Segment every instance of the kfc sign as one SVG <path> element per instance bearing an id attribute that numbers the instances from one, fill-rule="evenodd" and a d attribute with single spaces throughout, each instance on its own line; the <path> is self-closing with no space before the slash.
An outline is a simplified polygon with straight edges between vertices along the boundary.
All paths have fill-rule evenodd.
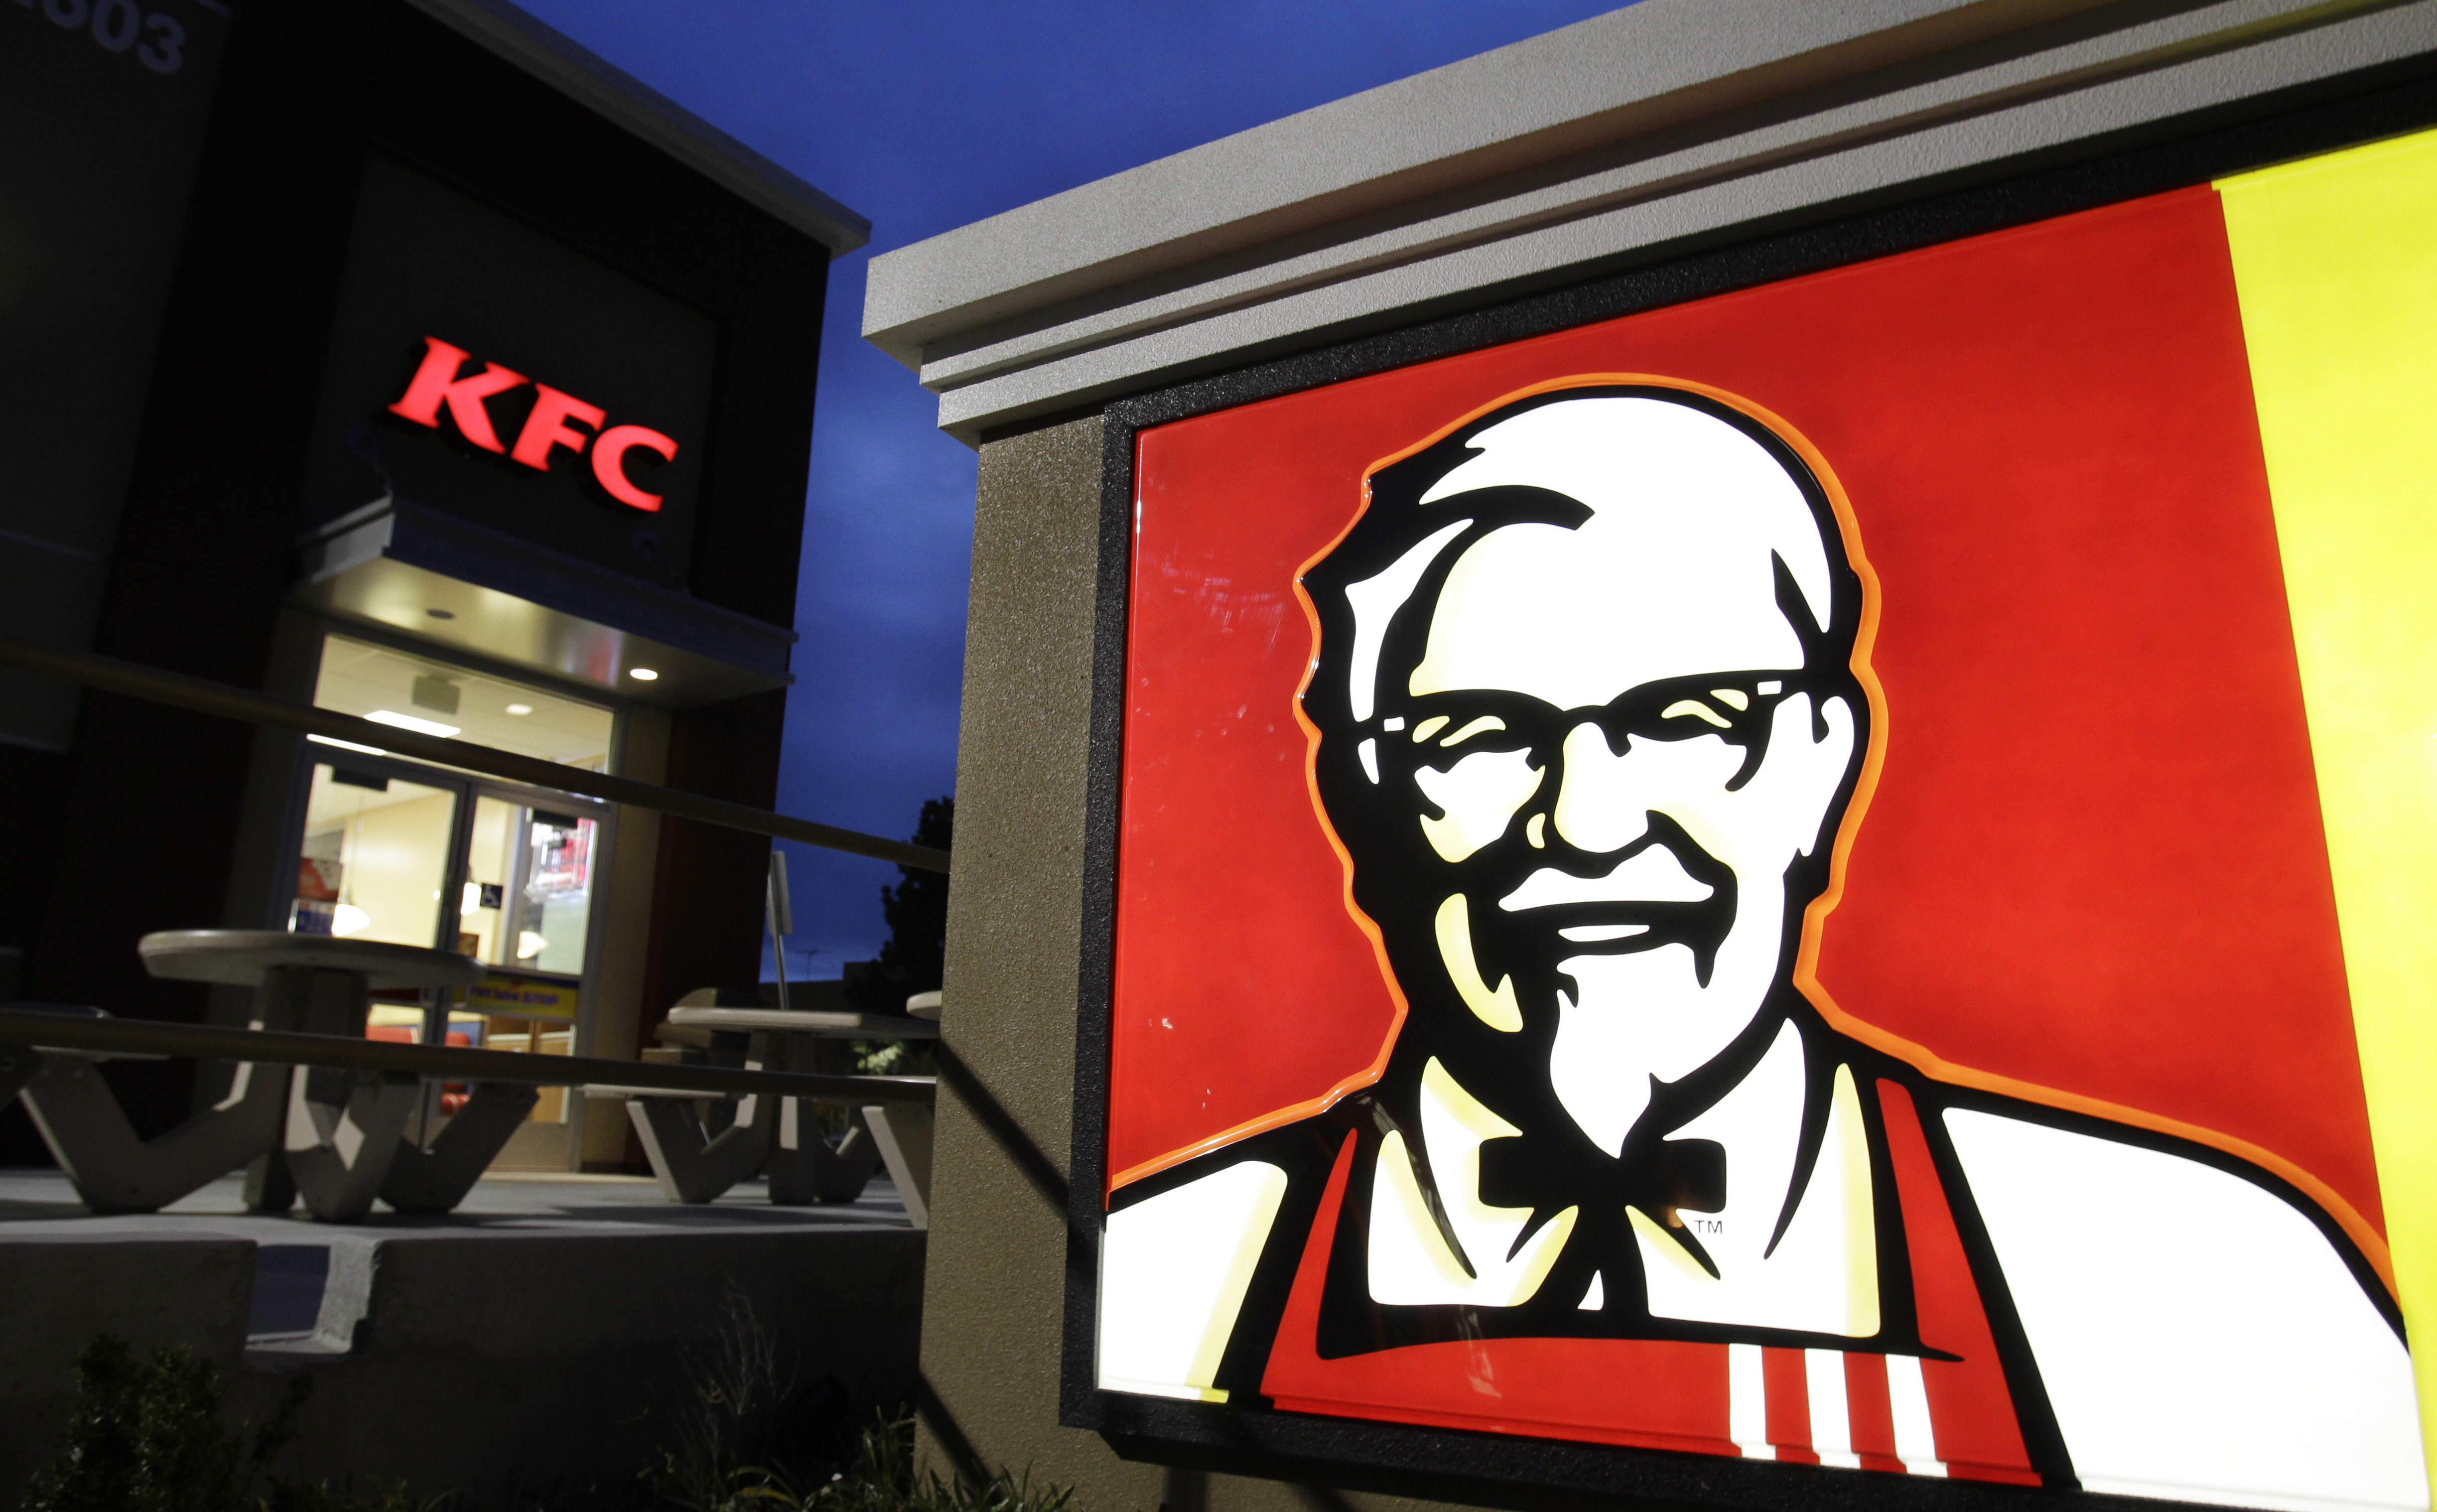
<path id="1" fill-rule="evenodd" d="M 420 425 L 439 430 L 444 407 L 458 432 L 471 445 L 539 471 L 549 471 L 555 450 L 562 448 L 580 454 L 589 446 L 592 475 L 610 497 L 640 511 L 657 512 L 663 497 L 639 488 L 626 472 L 628 453 L 639 448 L 674 461 L 679 443 L 662 432 L 639 425 L 625 424 L 601 429 L 605 412 L 548 384 L 535 384 L 535 399 L 513 445 L 503 447 L 485 404 L 494 396 L 527 384 L 531 379 L 493 360 L 477 373 L 466 373 L 471 354 L 436 337 L 426 336 L 427 352 L 402 396 L 388 407 L 389 412 Z"/>
<path id="2" fill-rule="evenodd" d="M 1175 1410 L 1339 1420 L 1329 1437 L 1386 1464 L 1440 1430 L 1876 1473 L 2269 1508 L 2430 1506 L 2410 1313 L 2437 1302 L 2388 1236 L 2431 1233 L 2427 1072 L 2390 1069 L 2430 1006 L 2430 560 L 2437 558 L 2425 428 L 2430 241 L 2394 206 L 2437 207 L 2437 132 L 1973 238 L 1442 358 L 1149 426 L 1131 438 L 1130 554 L 1104 1096 L 1079 1101 L 1101 1230 L 1071 1367 L 1108 1421 L 1176 1423 Z M 1774 1470 L 1736 1472 L 1793 1503 L 1832 1493 Z"/>

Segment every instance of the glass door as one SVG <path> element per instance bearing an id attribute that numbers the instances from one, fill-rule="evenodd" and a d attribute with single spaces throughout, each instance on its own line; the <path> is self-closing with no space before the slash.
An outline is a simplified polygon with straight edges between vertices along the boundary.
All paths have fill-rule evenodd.
<path id="1" fill-rule="evenodd" d="M 293 931 L 431 947 L 447 943 L 441 936 L 444 894 L 450 873 L 464 793 L 459 783 L 413 779 L 391 763 L 331 759 L 311 765 L 294 895 L 288 926 Z"/>
<path id="2" fill-rule="evenodd" d="M 598 819 L 562 811 L 568 800 L 547 807 L 487 792 L 476 796 L 465 876 L 461 891 L 461 951 L 504 970 L 579 976 L 584 969 L 600 835 Z"/>
<path id="3" fill-rule="evenodd" d="M 485 1044 L 494 1048 L 547 1054 L 577 1052 L 582 992 L 606 810 L 587 815 L 568 810 L 593 804 L 568 797 L 490 788 L 474 797 L 465 870 L 460 898 L 461 949 L 494 968 L 464 999 L 467 1017 L 479 1017 Z M 544 1088 L 530 1119 L 537 1123 L 563 1123 L 570 1115 L 565 1088 Z"/>
<path id="4" fill-rule="evenodd" d="M 317 736 L 311 740 L 290 928 L 447 949 L 473 957 L 491 968 L 485 978 L 459 995 L 375 1004 L 368 1031 L 376 1037 L 450 1042 L 503 1050 L 568 1054 L 583 1049 L 585 985 L 612 809 L 593 800 L 398 758 L 371 746 L 342 745 Z M 359 636 L 325 634 L 314 703 L 380 724 L 465 740 L 587 770 L 606 770 L 612 746 L 615 711 L 562 693 Z M 565 1126 L 572 1110 L 564 1089 L 545 1089 L 530 1122 Z M 520 1160 L 542 1152 L 528 1140 L 510 1149 Z"/>

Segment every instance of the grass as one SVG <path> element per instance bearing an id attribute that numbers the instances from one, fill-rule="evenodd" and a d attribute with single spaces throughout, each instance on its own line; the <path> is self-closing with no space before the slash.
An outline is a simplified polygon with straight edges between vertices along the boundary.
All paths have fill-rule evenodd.
<path id="1" fill-rule="evenodd" d="M 1028 1473 L 1019 1478 L 1002 1470 L 985 1485 L 976 1486 L 917 1470 L 913 1450 L 913 1419 L 902 1416 L 878 1418 L 858 1430 L 843 1466 L 807 1486 L 776 1469 L 738 1466 L 714 1496 L 705 1502 L 670 1503 L 690 1512 L 1072 1512 L 1070 1488 L 1032 1486 Z"/>
<path id="2" fill-rule="evenodd" d="M 796 1387 L 777 1342 L 740 1292 L 730 1291 L 725 1304 L 722 1328 L 711 1346 L 688 1360 L 672 1419 L 673 1433 L 641 1483 L 646 1497 L 638 1512 L 1071 1512 L 1069 1488 L 1043 1487 L 1003 1470 L 979 1487 L 916 1469 L 913 1417 L 883 1412 L 849 1433 L 803 1433 L 819 1412 Z"/>

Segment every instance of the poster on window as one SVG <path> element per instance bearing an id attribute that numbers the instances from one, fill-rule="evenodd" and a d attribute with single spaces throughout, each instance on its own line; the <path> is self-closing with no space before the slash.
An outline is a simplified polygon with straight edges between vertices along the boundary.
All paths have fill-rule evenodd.
<path id="1" fill-rule="evenodd" d="M 1112 971 L 1104 1219 L 1089 1337 L 1098 1391 L 1450 1431 L 2236 1505 L 2428 1507 L 2430 1485 L 2408 1327 L 2437 1283 L 2437 1134 L 2424 1114 L 2437 894 L 2437 139 L 2404 139 L 1182 420 L 1138 433 Z"/>
<path id="2" fill-rule="evenodd" d="M 533 811 L 531 879 L 525 889 L 528 898 L 537 903 L 589 892 L 594 820 L 537 810 Z"/>

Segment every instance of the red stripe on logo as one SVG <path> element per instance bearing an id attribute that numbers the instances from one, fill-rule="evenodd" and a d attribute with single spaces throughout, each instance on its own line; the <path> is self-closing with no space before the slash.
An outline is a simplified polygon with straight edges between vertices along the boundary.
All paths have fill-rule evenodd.
<path id="1" fill-rule="evenodd" d="M 1764 1347 L 1762 1352 L 1766 1408 L 1767 1437 L 1781 1461 L 1815 1465 L 1820 1462 L 1813 1447 L 1805 1359 L 1802 1350 Z"/>
<path id="2" fill-rule="evenodd" d="M 1878 1085 L 1905 1230 L 1922 1341 L 1929 1346 L 1960 1357 L 1959 1361 L 1924 1360 L 1922 1371 L 1937 1454 L 1956 1478 L 2036 1485 L 1985 1310 L 1912 1099 L 1900 1083 L 1882 1080 Z"/>
<path id="3" fill-rule="evenodd" d="M 1844 1357 L 1850 1443 L 1864 1468 L 1902 1472 L 1905 1468 L 1897 1455 L 1892 1411 L 1885 1355 L 1850 1353 Z"/>

